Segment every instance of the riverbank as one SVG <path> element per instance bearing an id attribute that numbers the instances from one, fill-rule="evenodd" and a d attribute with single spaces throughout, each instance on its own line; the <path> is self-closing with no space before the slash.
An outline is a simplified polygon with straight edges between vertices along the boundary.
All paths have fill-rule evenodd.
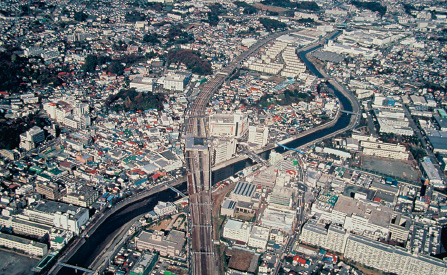
<path id="1" fill-rule="evenodd" d="M 122 217 L 121 222 L 124 224 L 128 222 L 127 219 L 132 216 L 131 212 L 138 209 L 138 212 L 145 213 L 150 211 L 156 203 L 153 196 L 157 195 L 162 200 L 174 200 L 175 194 L 171 193 L 169 197 L 167 192 L 168 186 L 160 184 L 150 189 L 137 193 L 118 203 L 111 208 L 105 208 L 101 211 L 97 213 L 93 220 L 80 236 L 76 236 L 64 253 L 59 256 L 58 262 L 62 262 L 86 267 L 92 263 L 84 264 L 83 259 L 87 261 L 94 261 L 101 251 L 98 239 L 102 238 L 106 243 L 110 243 L 111 236 L 107 232 L 113 233 L 113 228 L 106 228 L 105 224 L 113 222 L 119 223 L 120 220 L 109 221 L 116 213 L 125 212 L 131 214 L 127 217 Z M 73 270 L 61 267 L 56 263 L 48 274 L 75 274 Z M 187 177 L 182 177 L 170 183 L 171 186 L 178 186 L 185 183 Z M 90 253 L 79 253 L 82 247 L 85 250 L 91 250 Z M 91 242 L 96 243 L 92 245 Z M 80 260 L 73 258 L 80 258 Z"/>
<path id="2" fill-rule="evenodd" d="M 319 78 L 328 79 L 329 86 L 338 98 L 343 108 L 343 110 L 355 113 L 355 115 L 350 115 L 349 122 L 344 125 L 344 121 L 339 120 L 343 117 L 346 118 L 347 114 L 341 113 L 340 109 L 334 119 L 326 123 L 278 142 L 280 144 L 293 148 L 297 148 L 301 149 L 322 141 L 322 140 L 333 137 L 344 132 L 355 128 L 360 123 L 360 107 L 357 99 L 349 90 L 327 74 L 311 55 L 312 52 L 322 47 L 321 41 L 307 46 L 297 51 L 298 55 L 306 65 L 311 72 Z M 241 155 L 221 163 L 212 168 L 213 172 L 217 171 L 226 167 L 243 161 L 248 159 L 248 155 Z M 275 144 L 271 144 L 254 152 L 257 154 L 268 152 L 273 149 L 284 150 Z M 335 32 L 328 35 L 331 39 L 340 34 L 339 32 Z M 322 137 L 313 138 L 309 138 L 314 134 L 319 132 Z M 333 127 L 334 131 L 330 132 Z M 300 142 L 301 138 L 304 143 Z"/>

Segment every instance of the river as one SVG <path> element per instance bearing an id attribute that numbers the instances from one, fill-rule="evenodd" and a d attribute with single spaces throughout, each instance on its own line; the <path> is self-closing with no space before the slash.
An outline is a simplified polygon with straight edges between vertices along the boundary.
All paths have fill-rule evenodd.
<path id="1" fill-rule="evenodd" d="M 87 267 L 117 233 L 122 225 L 140 215 L 151 211 L 158 201 L 175 201 L 175 194 L 172 190 L 167 190 L 131 204 L 113 214 L 100 225 L 97 230 L 93 233 L 73 256 L 68 261 L 69 264 Z M 304 136 L 285 144 L 287 147 L 294 148 L 301 146 L 307 143 L 335 132 L 348 126 L 350 122 L 350 115 L 343 113 L 334 125 Z M 254 164 L 249 158 L 213 172 L 212 179 L 213 183 L 223 180 Z M 352 104 L 346 96 L 345 96 L 332 85 L 328 83 L 328 87 L 334 90 L 335 95 L 339 100 L 344 110 L 349 111 L 353 110 Z M 300 53 L 300 57 L 312 73 L 322 79 L 323 77 L 315 67 L 305 56 L 309 52 L 322 46 L 317 46 L 309 50 Z M 74 270 L 66 268 L 62 268 L 58 274 L 76 274 Z M 267 151 L 260 155 L 265 159 L 267 159 L 271 151 Z M 186 190 L 186 182 L 179 187 L 180 192 Z M 273 150 L 281 153 L 285 151 L 282 147 L 278 147 Z"/>
<path id="2" fill-rule="evenodd" d="M 119 210 L 106 219 L 86 241 L 69 260 L 68 264 L 81 266 L 82 267 L 88 267 L 93 261 L 97 255 L 98 255 L 120 230 L 121 226 L 139 215 L 152 211 L 158 201 L 174 201 L 179 199 L 174 192 L 169 189 L 166 190 L 135 202 Z M 75 270 L 63 267 L 57 274 L 63 275 L 68 274 L 78 274 L 81 272 L 75 273 Z M 184 193 L 186 189 L 186 182 L 176 187 Z"/>
<path id="3" fill-rule="evenodd" d="M 284 145 L 290 148 L 296 148 L 315 140 L 333 133 L 348 126 L 352 115 L 342 113 L 335 124 L 333 126 L 319 130 L 315 132 L 301 137 L 295 140 L 289 142 Z M 249 159 L 243 160 L 213 172 L 213 183 L 221 181 L 237 173 L 247 167 L 253 165 L 253 162 Z M 320 45 L 299 53 L 300 57 L 310 71 L 319 78 L 324 78 L 323 76 L 310 61 L 306 58 L 306 54 L 323 46 Z M 333 90 L 335 95 L 339 100 L 344 110 L 349 111 L 353 111 L 352 105 L 348 98 L 331 84 L 327 82 L 327 86 Z M 281 153 L 286 151 L 283 147 L 277 147 L 271 150 Z M 264 159 L 268 159 L 271 149 L 261 154 Z M 333 37 L 339 34 L 337 33 Z"/>

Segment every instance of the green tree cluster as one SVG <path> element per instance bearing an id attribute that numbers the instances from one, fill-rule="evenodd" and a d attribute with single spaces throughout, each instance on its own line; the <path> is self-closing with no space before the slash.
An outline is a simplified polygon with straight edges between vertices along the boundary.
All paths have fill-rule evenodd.
<path id="1" fill-rule="evenodd" d="M 311 102 L 314 98 L 312 94 L 300 92 L 297 90 L 292 91 L 288 89 L 286 89 L 282 94 L 276 95 L 266 94 L 261 97 L 258 103 L 259 107 L 265 108 L 269 106 L 274 103 L 275 103 L 282 106 L 290 105 L 293 103 L 298 103 L 302 101 L 306 102 L 307 103 Z"/>
<path id="2" fill-rule="evenodd" d="M 175 63 L 184 63 L 193 73 L 201 75 L 207 75 L 212 74 L 212 69 L 210 64 L 205 60 L 203 60 L 196 54 L 193 51 L 185 49 L 179 49 L 175 50 L 171 50 L 167 55 L 167 60 L 168 64 Z"/>
<path id="3" fill-rule="evenodd" d="M 263 3 L 261 4 L 272 6 L 287 8 L 294 10 L 303 10 L 318 11 L 321 9 L 320 8 L 316 2 L 312 1 L 303 1 L 293 2 L 289 0 L 265 0 L 260 2 Z"/>
<path id="4" fill-rule="evenodd" d="M 138 21 L 142 21 L 146 20 L 146 16 L 144 14 L 137 11 L 134 11 L 126 13 L 125 18 L 126 21 L 129 22 L 133 23 Z"/>
<path id="5" fill-rule="evenodd" d="M 260 22 L 267 31 L 270 31 L 280 29 L 285 29 L 287 28 L 287 24 L 284 23 L 274 19 L 266 18 L 260 18 L 259 20 Z"/>
<path id="6" fill-rule="evenodd" d="M 222 14 L 226 11 L 224 7 L 220 4 L 219 3 L 215 3 L 209 6 L 210 12 L 207 13 L 208 17 L 209 18 L 205 21 L 207 22 L 212 26 L 217 26 L 219 20 L 218 16 Z"/>
<path id="7" fill-rule="evenodd" d="M 162 42 L 158 39 L 158 35 L 155 33 L 148 33 L 144 35 L 142 40 L 144 41 L 142 42 L 148 43 L 153 45 L 161 43 Z"/>
<path id="8" fill-rule="evenodd" d="M 88 14 L 86 14 L 81 11 L 79 12 L 75 12 L 74 15 L 74 20 L 78 21 L 79 22 L 83 22 L 88 18 Z"/>
<path id="9" fill-rule="evenodd" d="M 118 94 L 109 96 L 104 105 L 110 107 L 111 110 L 116 111 L 143 111 L 148 109 L 152 109 L 163 110 L 163 103 L 165 100 L 163 94 L 155 94 L 150 92 L 146 93 L 142 93 L 138 92 L 134 89 L 122 89 Z M 118 104 L 115 102 L 119 99 L 125 102 L 122 104 Z"/>
<path id="10" fill-rule="evenodd" d="M 194 36 L 191 34 L 182 30 L 186 27 L 182 24 L 172 25 L 165 37 L 168 41 L 168 45 L 184 44 L 189 43 L 194 41 Z"/>
<path id="11" fill-rule="evenodd" d="M 117 59 L 111 59 L 111 57 L 105 56 L 88 55 L 85 60 L 85 62 L 81 69 L 85 72 L 90 72 L 90 73 L 95 71 L 96 66 L 101 66 L 107 63 L 106 71 L 118 75 L 122 75 L 125 68 L 122 63 L 129 64 L 135 63 L 144 57 L 133 55 L 126 55 L 121 57 Z"/>
<path id="12" fill-rule="evenodd" d="M 380 3 L 378 2 L 373 1 L 369 2 L 355 1 L 355 0 L 350 3 L 352 4 L 358 8 L 361 9 L 366 9 L 370 10 L 374 12 L 378 12 L 381 16 L 385 15 L 387 8 Z"/>
<path id="13" fill-rule="evenodd" d="M 29 115 L 29 116 L 11 121 L 7 120 L 2 120 L 0 123 L 0 133 L 9 133 L 0 135 L 0 148 L 5 149 L 13 149 L 18 147 L 20 142 L 20 134 L 24 133 L 34 126 L 38 126 L 42 128 L 43 127 L 49 125 L 49 124 L 46 120 L 39 117 L 35 115 Z"/>
<path id="14" fill-rule="evenodd" d="M 30 62 L 28 58 L 24 58 L 16 55 L 14 52 L 17 48 L 10 48 L 6 45 L 7 50 L 0 53 L 0 91 L 5 91 L 13 93 L 17 92 L 26 88 L 24 85 L 29 84 L 29 81 L 34 80 L 40 85 L 45 86 L 50 84 L 53 86 L 58 86 L 62 84 L 62 81 L 58 78 L 57 73 L 54 68 L 42 67 L 34 68 L 30 66 Z M 43 62 L 43 60 L 39 58 L 34 58 L 38 64 Z"/>
<path id="15" fill-rule="evenodd" d="M 162 12 L 164 8 L 163 4 L 158 2 L 150 2 L 149 0 L 148 4 L 149 8 L 155 11 Z"/>
<path id="16" fill-rule="evenodd" d="M 257 13 L 258 9 L 251 5 L 245 2 L 238 1 L 234 1 L 236 2 L 233 2 L 236 6 L 244 8 L 243 9 L 243 14 L 248 14 L 248 15 Z"/>

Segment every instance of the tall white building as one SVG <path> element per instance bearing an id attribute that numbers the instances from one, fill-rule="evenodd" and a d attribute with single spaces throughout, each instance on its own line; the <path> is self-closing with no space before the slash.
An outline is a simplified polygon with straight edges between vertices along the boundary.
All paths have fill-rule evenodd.
<path id="1" fill-rule="evenodd" d="M 239 138 L 243 136 L 247 133 L 248 129 L 248 119 L 246 115 L 240 112 L 233 113 L 224 113 L 214 114 L 210 115 L 209 122 L 209 127 L 211 136 L 219 136 L 234 137 Z"/>
<path id="2" fill-rule="evenodd" d="M 169 72 L 164 78 L 160 78 L 159 82 L 162 82 L 163 86 L 164 89 L 168 90 L 179 91 L 183 91 L 191 78 L 191 74 L 190 73 L 182 72 Z"/>
<path id="3" fill-rule="evenodd" d="M 230 219 L 228 219 L 224 227 L 223 233 L 223 237 L 229 239 L 239 241 L 246 243 L 248 243 L 248 242 L 250 235 L 251 230 L 251 226 L 250 224 L 246 222 L 242 222 Z"/>
<path id="4" fill-rule="evenodd" d="M 40 127 L 36 126 L 34 126 L 26 132 L 20 135 L 20 143 L 19 147 L 26 150 L 30 150 L 36 147 L 36 143 L 37 144 L 44 141 L 45 140 L 45 136 L 44 132 Z"/>
<path id="5" fill-rule="evenodd" d="M 379 242 L 370 240 L 361 236 L 351 235 L 347 239 L 344 257 L 360 263 L 370 267 L 376 268 L 382 271 L 393 273 L 400 275 L 440 274 L 444 275 L 447 274 L 447 263 L 431 256 L 420 256 L 409 253 L 402 248 L 396 247 Z"/>
<path id="6" fill-rule="evenodd" d="M 157 205 L 154 207 L 154 211 L 158 216 L 162 216 L 169 215 L 177 213 L 177 209 L 175 205 L 171 202 L 165 202 L 159 201 Z"/>
<path id="7" fill-rule="evenodd" d="M 143 92 L 151 92 L 153 91 L 156 84 L 156 79 L 147 77 L 137 77 L 130 82 L 130 88 L 134 88 L 138 91 Z"/>
<path id="8" fill-rule="evenodd" d="M 83 103 L 73 103 L 73 105 L 61 100 L 57 102 L 47 102 L 43 104 L 43 109 L 47 112 L 49 116 L 57 122 L 71 128 L 77 129 L 84 128 L 91 125 L 91 118 L 89 115 L 90 110 L 89 108 L 89 104 Z"/>
<path id="9" fill-rule="evenodd" d="M 8 248 L 15 249 L 19 250 L 31 255 L 40 256 L 44 256 L 48 251 L 47 245 L 16 236 L 2 233 L 0 233 L 0 246 L 3 246 Z"/>
<path id="10" fill-rule="evenodd" d="M 444 182 L 443 181 L 438 171 L 432 162 L 424 161 L 422 161 L 421 164 L 422 167 L 426 176 L 429 180 L 430 184 L 437 188 L 445 188 Z"/>
<path id="11" fill-rule="evenodd" d="M 363 154 L 394 159 L 404 160 L 408 160 L 409 154 L 404 145 L 379 142 L 365 141 L 361 141 L 359 145 L 363 147 Z"/>
<path id="12" fill-rule="evenodd" d="M 364 265 L 378 269 L 382 271 L 402 275 L 438 274 L 447 275 L 447 263 L 434 257 L 412 254 L 402 248 L 393 246 L 369 239 L 365 237 L 344 232 L 341 228 L 331 225 L 326 229 L 324 225 L 317 225 L 315 221 L 309 221 L 304 226 L 299 238 L 302 242 L 317 246 L 343 254 L 345 259 L 349 259 Z"/>
<path id="13" fill-rule="evenodd" d="M 272 192 L 269 196 L 269 205 L 278 208 L 291 209 L 293 201 L 293 197 L 294 193 L 292 189 L 290 188 L 279 186 L 275 186 Z"/>
<path id="14" fill-rule="evenodd" d="M 248 141 L 249 144 L 254 144 L 258 147 L 262 147 L 266 145 L 268 141 L 268 131 L 269 133 L 268 127 L 264 126 L 266 127 L 249 126 L 249 130 Z"/>
<path id="15" fill-rule="evenodd" d="M 340 253 L 344 253 L 346 243 L 346 239 L 348 236 L 342 228 L 334 225 L 330 225 L 327 231 L 326 242 L 326 248 L 333 251 Z"/>
<path id="16" fill-rule="evenodd" d="M 314 222 L 307 222 L 303 227 L 302 231 L 299 238 L 301 242 L 307 243 L 313 245 L 321 247 L 326 247 L 326 240 L 327 230 L 322 225 L 318 225 Z"/>
<path id="17" fill-rule="evenodd" d="M 226 139 L 222 139 L 216 140 L 213 142 L 212 149 L 212 161 L 213 165 L 216 165 L 232 158 L 236 151 L 236 146 L 237 144 L 235 139 L 233 138 L 230 138 Z"/>
<path id="18" fill-rule="evenodd" d="M 370 240 L 360 236 L 352 235 L 347 238 L 347 241 L 344 256 L 346 258 L 351 259 L 362 264 L 382 270 L 386 272 L 390 271 L 389 269 L 390 263 L 393 257 L 393 247 L 379 242 Z"/>

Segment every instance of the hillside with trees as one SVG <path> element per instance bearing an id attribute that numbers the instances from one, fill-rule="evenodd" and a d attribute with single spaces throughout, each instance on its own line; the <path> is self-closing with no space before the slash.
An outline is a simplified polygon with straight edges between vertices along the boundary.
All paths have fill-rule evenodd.
<path id="1" fill-rule="evenodd" d="M 175 63 L 184 63 L 187 67 L 189 69 L 195 74 L 204 75 L 208 75 L 212 74 L 212 68 L 210 64 L 205 60 L 201 59 L 199 55 L 190 50 L 184 49 L 179 49 L 175 50 L 171 50 L 167 55 L 167 60 L 168 64 Z"/>
<path id="2" fill-rule="evenodd" d="M 371 1 L 371 2 L 354 1 L 350 2 L 355 6 L 360 9 L 366 9 L 370 10 L 374 12 L 378 12 L 381 16 L 385 15 L 387 8 L 383 6 L 378 2 Z"/>
<path id="3" fill-rule="evenodd" d="M 269 31 L 280 29 L 285 29 L 287 28 L 287 24 L 274 19 L 266 18 L 260 18 L 259 20 L 266 30 Z"/>
<path id="4" fill-rule="evenodd" d="M 151 92 L 145 93 L 138 92 L 133 88 L 131 89 L 123 89 L 117 94 L 109 96 L 105 103 L 105 106 L 108 106 L 111 110 L 119 112 L 122 111 L 143 111 L 148 109 L 152 109 L 163 110 L 163 103 L 165 100 L 163 94 L 155 94 Z"/>

